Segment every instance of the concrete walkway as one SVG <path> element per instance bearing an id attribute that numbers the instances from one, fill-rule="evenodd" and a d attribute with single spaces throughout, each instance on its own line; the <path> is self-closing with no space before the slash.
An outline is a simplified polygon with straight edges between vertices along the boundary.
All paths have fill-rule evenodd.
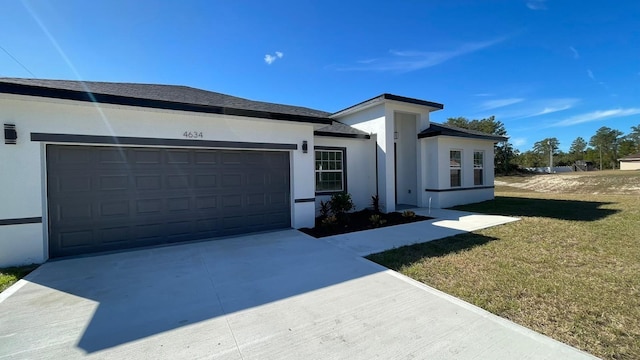
<path id="1" fill-rule="evenodd" d="M 307 359 L 590 359 L 590 355 L 522 327 L 362 258 L 353 253 L 294 230 L 289 230 L 227 239 L 49 262 L 0 295 L 0 359 Z"/>
<path id="2" fill-rule="evenodd" d="M 495 215 L 488 215 L 445 209 L 433 209 L 429 211 L 423 208 L 412 209 L 416 214 L 435 218 L 431 220 L 383 228 L 351 233 L 322 238 L 328 242 L 342 248 L 350 250 L 361 256 L 372 254 L 403 246 L 427 242 L 459 234 L 478 230 L 519 220 L 519 218 Z"/>

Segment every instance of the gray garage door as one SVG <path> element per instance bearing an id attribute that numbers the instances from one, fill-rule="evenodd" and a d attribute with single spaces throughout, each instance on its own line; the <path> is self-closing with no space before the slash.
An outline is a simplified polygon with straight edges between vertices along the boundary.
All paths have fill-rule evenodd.
<path id="1" fill-rule="evenodd" d="M 57 257 L 209 238 L 265 230 L 290 227 L 290 196 L 289 153 L 272 151 L 142 148 L 126 147 L 47 145 L 48 208 L 50 247 L 50 257 Z"/>

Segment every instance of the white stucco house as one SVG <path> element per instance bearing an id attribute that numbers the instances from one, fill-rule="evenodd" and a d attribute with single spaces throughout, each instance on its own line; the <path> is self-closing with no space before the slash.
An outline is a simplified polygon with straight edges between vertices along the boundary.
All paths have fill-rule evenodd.
<path id="1" fill-rule="evenodd" d="M 620 170 L 640 170 L 640 153 L 635 153 L 637 154 L 631 154 L 617 160 L 620 162 Z"/>
<path id="2" fill-rule="evenodd" d="M 444 107 L 434 102 L 384 94 L 334 113 L 293 106 L 260 102 L 183 86 L 0 78 L 0 119 L 4 126 L 4 142 L 0 144 L 0 266 L 40 263 L 53 258 L 218 237 L 270 229 L 313 227 L 319 202 L 335 192 L 349 191 L 358 209 L 370 206 L 371 196 L 378 194 L 385 212 L 394 211 L 397 205 L 444 207 L 493 199 L 494 143 L 506 138 L 430 123 L 429 114 Z"/>

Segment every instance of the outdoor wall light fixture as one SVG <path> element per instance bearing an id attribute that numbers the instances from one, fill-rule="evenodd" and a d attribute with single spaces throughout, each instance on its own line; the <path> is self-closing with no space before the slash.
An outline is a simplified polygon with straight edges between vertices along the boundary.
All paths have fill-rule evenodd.
<path id="1" fill-rule="evenodd" d="M 4 124 L 4 132 L 5 144 L 16 144 L 17 142 L 17 133 L 15 128 L 15 124 Z"/>
<path id="2" fill-rule="evenodd" d="M 308 151 L 308 145 L 307 141 L 303 141 L 302 145 L 302 149 L 303 153 L 307 153 Z"/>

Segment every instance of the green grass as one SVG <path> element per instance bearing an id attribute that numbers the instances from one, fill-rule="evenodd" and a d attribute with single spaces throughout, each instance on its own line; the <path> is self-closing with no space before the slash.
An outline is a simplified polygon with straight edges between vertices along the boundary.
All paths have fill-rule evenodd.
<path id="1" fill-rule="evenodd" d="M 39 266 L 37 265 L 30 265 L 26 266 L 14 267 L 4 268 L 0 268 L 0 292 L 4 291 L 16 282 L 34 270 Z"/>
<path id="2" fill-rule="evenodd" d="M 481 307 L 491 312 L 600 357 L 611 359 L 640 359 L 640 205 L 640 192 L 622 195 L 539 193 L 511 191 L 507 192 L 499 191 L 494 201 L 460 207 L 464 210 L 521 217 L 521 221 L 423 244 L 405 247 L 370 256 L 371 260 Z M 619 179 L 633 180 L 639 174 L 619 175 L 619 171 L 609 183 L 618 184 Z M 600 191 L 607 191 L 606 185 L 602 185 Z"/>

